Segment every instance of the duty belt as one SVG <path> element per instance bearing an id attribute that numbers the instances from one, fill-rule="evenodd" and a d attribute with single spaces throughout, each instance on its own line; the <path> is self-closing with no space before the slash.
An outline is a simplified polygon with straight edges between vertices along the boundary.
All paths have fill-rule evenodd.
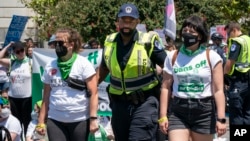
<path id="1" fill-rule="evenodd" d="M 135 91 L 129 94 L 126 94 L 124 93 L 121 95 L 110 94 L 111 98 L 111 100 L 126 101 L 130 102 L 136 105 L 142 103 L 144 103 L 148 97 L 152 95 L 151 91 L 146 91 L 139 90 Z"/>

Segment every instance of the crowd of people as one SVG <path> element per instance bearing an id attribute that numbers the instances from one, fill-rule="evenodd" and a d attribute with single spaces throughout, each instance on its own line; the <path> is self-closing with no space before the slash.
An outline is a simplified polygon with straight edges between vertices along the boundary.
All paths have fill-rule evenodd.
<path id="1" fill-rule="evenodd" d="M 1 49 L 0 54 L 0 125 L 9 129 L 11 141 L 21 141 L 24 134 L 26 141 L 44 140 L 55 141 L 88 141 L 89 134 L 93 134 L 99 129 L 98 116 L 98 85 L 109 75 L 110 82 L 107 91 L 110 101 L 110 107 L 112 111 L 111 123 L 114 136 L 106 139 L 121 141 L 160 141 L 157 135 L 158 130 L 167 135 L 169 141 L 177 141 L 181 140 L 192 141 L 212 141 L 216 133 L 219 138 L 227 132 L 226 117 L 226 105 L 229 105 L 229 125 L 250 125 L 250 96 L 249 92 L 250 68 L 250 36 L 242 34 L 239 22 L 230 22 L 224 27 L 228 37 L 227 47 L 221 43 L 224 38 L 220 33 L 214 33 L 210 36 L 205 22 L 201 17 L 193 15 L 185 19 L 180 30 L 180 36 L 183 40 L 181 47 L 176 47 L 173 42 L 163 45 L 159 36 L 156 32 L 143 33 L 135 29 L 139 21 L 139 12 L 135 4 L 127 3 L 121 6 L 117 14 L 118 32 L 107 35 L 103 47 L 97 39 L 91 38 L 86 45 L 82 43 L 82 38 L 78 31 L 72 28 L 59 28 L 50 38 L 48 42 L 49 48 L 54 49 L 57 57 L 44 66 L 44 72 L 41 77 L 43 85 L 43 95 L 41 100 L 35 103 L 32 109 L 32 51 L 36 46 L 31 38 L 26 39 L 26 45 L 19 41 L 11 43 Z M 101 64 L 96 68 L 84 57 L 78 54 L 83 50 L 92 48 L 94 49 L 103 48 Z M 208 45 L 209 37 L 213 43 Z"/>

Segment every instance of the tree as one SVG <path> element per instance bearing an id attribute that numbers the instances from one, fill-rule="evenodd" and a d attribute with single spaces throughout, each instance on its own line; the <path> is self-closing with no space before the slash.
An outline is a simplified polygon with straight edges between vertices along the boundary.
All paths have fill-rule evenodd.
<path id="1" fill-rule="evenodd" d="M 67 26 L 72 27 L 78 30 L 86 41 L 91 37 L 97 37 L 102 43 L 107 35 L 113 32 L 115 32 L 116 28 L 115 22 L 116 20 L 116 16 L 120 6 L 128 0 L 119 0 L 121 1 L 113 0 L 76 0 L 31 0 L 30 2 L 23 0 L 27 7 L 32 8 L 38 15 L 33 19 L 38 23 L 39 29 L 39 36 L 44 39 L 48 39 L 47 33 L 52 34 L 58 27 Z M 161 0 L 156 0 L 152 1 L 146 0 L 135 0 L 131 2 L 138 6 L 140 14 L 141 23 L 145 23 L 148 30 L 152 30 L 156 27 L 162 27 L 163 23 L 164 23 L 163 18 L 164 16 L 162 15 L 164 11 L 165 2 Z"/>
<path id="2" fill-rule="evenodd" d="M 92 37 L 98 38 L 102 44 L 106 36 L 107 35 L 116 31 L 116 16 L 120 6 L 128 0 L 95 0 L 21 0 L 26 6 L 33 9 L 38 15 L 33 18 L 38 25 L 39 34 L 39 38 L 48 40 L 49 35 L 53 34 L 58 27 L 67 26 L 72 27 L 78 30 L 86 42 Z M 249 2 L 242 0 L 199 0 L 201 1 L 193 0 L 175 0 L 177 27 L 178 30 L 185 19 L 192 14 L 196 14 L 203 17 L 207 22 L 209 27 L 217 25 L 225 24 L 231 20 L 237 21 L 241 20 L 243 27 L 249 27 L 249 17 L 248 13 L 250 13 Z M 152 30 L 156 28 L 163 28 L 164 20 L 164 15 L 166 0 L 129 0 L 129 2 L 134 3 L 139 8 L 141 24 L 142 23 L 146 24 L 148 30 Z"/>

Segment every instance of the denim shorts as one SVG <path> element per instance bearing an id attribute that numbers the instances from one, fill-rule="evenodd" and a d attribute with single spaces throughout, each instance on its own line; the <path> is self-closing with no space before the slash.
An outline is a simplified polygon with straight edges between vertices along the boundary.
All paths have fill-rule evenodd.
<path id="1" fill-rule="evenodd" d="M 190 99 L 186 99 L 175 97 L 171 100 L 170 110 L 168 114 L 169 118 L 169 125 L 168 129 L 169 131 L 177 129 L 188 129 L 194 132 L 196 132 L 202 134 L 212 134 L 216 133 L 216 116 L 215 103 L 213 98 L 209 97 L 201 99 L 196 99 L 192 98 Z"/>

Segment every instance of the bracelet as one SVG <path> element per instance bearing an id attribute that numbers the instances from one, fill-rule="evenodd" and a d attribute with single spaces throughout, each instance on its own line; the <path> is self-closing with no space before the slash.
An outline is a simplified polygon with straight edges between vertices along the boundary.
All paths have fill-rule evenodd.
<path id="1" fill-rule="evenodd" d="M 99 119 L 95 116 L 91 116 L 90 119 L 92 120 L 94 120 Z"/>
<path id="2" fill-rule="evenodd" d="M 36 125 L 36 128 L 45 128 L 47 126 L 43 123 L 40 123 Z"/>
<path id="3" fill-rule="evenodd" d="M 164 123 L 163 122 L 169 119 L 165 116 L 161 118 L 157 121 L 160 123 Z"/>

